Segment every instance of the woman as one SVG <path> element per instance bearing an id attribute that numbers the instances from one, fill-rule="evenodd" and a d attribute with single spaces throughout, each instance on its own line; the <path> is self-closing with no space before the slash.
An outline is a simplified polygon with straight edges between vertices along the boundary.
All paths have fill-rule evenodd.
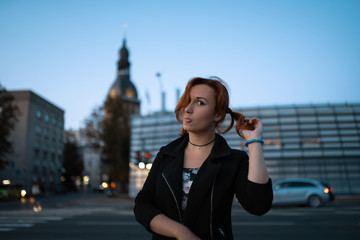
<path id="1" fill-rule="evenodd" d="M 199 239 L 207 240 L 228 239 L 233 239 L 231 220 L 231 210 L 234 194 L 244 209 L 253 214 L 258 215 L 265 214 L 271 207 L 273 195 L 271 182 L 264 161 L 262 150 L 263 141 L 261 140 L 262 128 L 261 122 L 257 118 L 247 119 L 242 115 L 230 109 L 228 92 L 221 79 L 217 78 L 193 78 L 188 84 L 175 110 L 177 119 L 183 126 L 181 137 L 161 148 L 155 160 L 143 187 L 136 197 L 134 211 L 137 221 L 153 234 L 153 239 L 182 239 L 186 240 Z M 250 157 L 243 151 L 231 149 L 224 138 L 218 134 L 216 130 L 220 133 L 220 125 L 227 114 L 231 115 L 231 123 L 223 133 L 230 131 L 236 120 L 236 130 L 239 135 L 246 139 Z"/>

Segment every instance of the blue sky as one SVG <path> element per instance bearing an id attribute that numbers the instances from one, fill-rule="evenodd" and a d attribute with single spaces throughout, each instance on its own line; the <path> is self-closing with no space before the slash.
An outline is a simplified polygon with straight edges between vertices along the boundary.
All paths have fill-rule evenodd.
<path id="1" fill-rule="evenodd" d="M 242 107 L 295 104 L 360 102 L 360 0 L 326 0 L 208 1 L 170 1 L 73 0 L 54 1 L 40 0 L 0 0 L 0 83 L 9 90 L 29 89 L 65 110 L 65 128 L 77 129 L 95 106 L 102 104 L 116 76 L 116 64 L 125 34 L 130 55 L 131 77 L 138 90 L 143 114 L 160 109 L 160 84 L 155 74 L 161 71 L 163 88 L 167 93 L 166 109 L 171 111 L 175 108 L 176 88 L 183 90 L 190 77 L 220 76 L 229 85 L 231 108 Z M 152 96 L 149 103 L 146 98 L 146 90 Z M 129 27 L 124 30 L 124 23 Z"/>

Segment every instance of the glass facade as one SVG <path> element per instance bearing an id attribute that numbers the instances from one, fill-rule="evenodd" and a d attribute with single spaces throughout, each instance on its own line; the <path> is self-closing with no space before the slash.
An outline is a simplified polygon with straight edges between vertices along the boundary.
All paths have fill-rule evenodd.
<path id="1" fill-rule="evenodd" d="M 360 194 L 360 104 L 319 104 L 317 105 L 296 105 L 261 107 L 234 109 L 249 117 L 258 117 L 264 125 L 263 138 L 265 142 L 264 147 L 264 154 L 271 178 L 275 181 L 280 179 L 293 177 L 312 178 L 329 184 L 334 188 L 334 192 L 338 194 Z M 130 172 L 130 196 L 134 197 L 141 188 L 149 169 L 139 169 L 137 164 L 143 154 L 150 151 L 151 155 L 149 162 L 153 161 L 160 147 L 165 145 L 179 136 L 180 125 L 176 120 L 174 112 L 148 116 L 134 116 L 132 122 Z M 223 135 L 232 148 L 246 150 L 243 139 L 239 137 L 234 128 L 227 133 Z M 230 122 L 225 119 L 224 128 Z"/>

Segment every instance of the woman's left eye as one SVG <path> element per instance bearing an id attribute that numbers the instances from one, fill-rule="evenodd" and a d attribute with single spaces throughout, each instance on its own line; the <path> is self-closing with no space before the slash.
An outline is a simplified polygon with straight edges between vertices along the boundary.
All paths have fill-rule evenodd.
<path id="1" fill-rule="evenodd" d="M 197 104 L 201 106 L 205 104 L 201 101 L 197 101 Z"/>

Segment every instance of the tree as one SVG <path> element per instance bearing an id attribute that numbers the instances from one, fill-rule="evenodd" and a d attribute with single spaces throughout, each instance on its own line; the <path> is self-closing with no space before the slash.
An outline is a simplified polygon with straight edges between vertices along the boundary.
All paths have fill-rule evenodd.
<path id="1" fill-rule="evenodd" d="M 122 186 L 122 191 L 127 192 L 127 187 L 129 175 L 129 163 L 130 137 L 129 117 L 126 110 L 127 110 L 124 106 L 123 101 L 120 96 L 116 96 L 112 97 L 108 96 L 107 100 L 105 102 L 104 106 L 105 112 L 103 128 L 103 139 L 104 143 L 103 152 L 104 161 L 109 167 L 109 177 L 111 181 L 120 182 Z"/>
<path id="2" fill-rule="evenodd" d="M 81 138 L 86 140 L 86 145 L 92 148 L 97 149 L 101 149 L 103 146 L 103 132 L 104 108 L 101 106 L 97 107 L 95 107 L 89 117 L 87 117 L 84 121 L 84 127 L 80 130 Z"/>
<path id="3" fill-rule="evenodd" d="M 75 181 L 77 177 L 82 177 L 82 173 L 84 168 L 83 163 L 82 154 L 81 156 L 80 150 L 77 143 L 75 133 L 70 130 L 66 130 L 65 133 L 64 156 L 63 166 L 65 170 L 64 176 L 65 180 L 64 184 L 67 189 L 68 190 L 72 191 L 76 191 Z"/>
<path id="4" fill-rule="evenodd" d="M 8 138 L 14 128 L 17 121 L 18 121 L 17 117 L 20 112 L 17 106 L 13 104 L 14 98 L 4 87 L 2 87 L 0 82 L 0 170 L 4 169 L 10 162 L 6 159 L 6 155 L 12 152 L 12 144 Z"/>

